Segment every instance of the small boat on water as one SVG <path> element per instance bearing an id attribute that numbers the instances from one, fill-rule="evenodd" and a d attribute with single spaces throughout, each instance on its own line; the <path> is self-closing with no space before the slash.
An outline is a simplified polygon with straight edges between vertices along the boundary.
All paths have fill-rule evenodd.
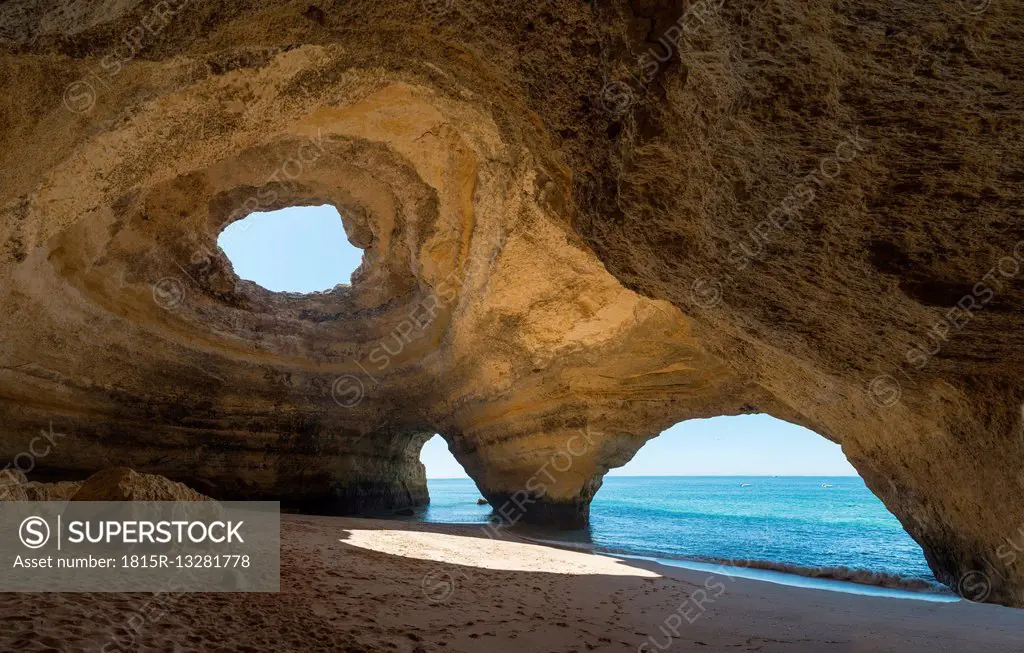
<path id="1" fill-rule="evenodd" d="M 748 487 L 752 485 L 749 483 L 740 483 L 740 487 Z"/>
<path id="2" fill-rule="evenodd" d="M 832 488 L 833 486 L 832 484 L 822 483 L 821 486 L 823 488 Z"/>

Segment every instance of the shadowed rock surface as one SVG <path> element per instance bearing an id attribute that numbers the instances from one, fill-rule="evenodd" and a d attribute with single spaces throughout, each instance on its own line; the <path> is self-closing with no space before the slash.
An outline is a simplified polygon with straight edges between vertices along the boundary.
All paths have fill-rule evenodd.
<path id="1" fill-rule="evenodd" d="M 835 442 L 922 548 L 938 578 L 974 599 L 1024 606 L 1024 564 L 1019 564 L 1024 446 L 1023 329 L 1024 223 L 1022 219 L 1024 16 L 1013 3 L 893 2 L 452 2 L 188 2 L 154 8 L 139 2 L 70 3 L 16 0 L 0 5 L 0 171 L 0 454 L 12 461 L 50 421 L 64 437 L 34 463 L 48 477 L 80 479 L 115 462 L 164 475 L 218 498 L 277 498 L 298 507 L 337 512 L 406 508 L 428 500 L 419 447 L 438 431 L 488 500 L 507 518 L 582 524 L 605 471 L 628 461 L 646 440 L 683 419 L 759 411 L 805 425 Z M 221 228 L 253 211 L 325 202 L 338 207 L 351 241 L 366 251 L 352 284 L 313 296 L 272 293 L 238 279 L 215 243 Z"/>
<path id="2" fill-rule="evenodd" d="M 26 489 L 27 479 L 22 471 L 15 469 L 5 469 L 0 471 L 0 500 L 9 501 L 25 501 L 29 500 Z"/>

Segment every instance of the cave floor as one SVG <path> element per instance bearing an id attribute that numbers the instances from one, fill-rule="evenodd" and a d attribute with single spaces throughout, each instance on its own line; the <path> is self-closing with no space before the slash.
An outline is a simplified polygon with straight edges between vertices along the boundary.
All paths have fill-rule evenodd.
<path id="1" fill-rule="evenodd" d="M 261 651 L 534 652 L 671 650 L 788 652 L 1024 651 L 1024 611 L 965 602 L 948 604 L 850 595 L 789 587 L 686 570 L 644 565 L 515 541 L 491 541 L 476 527 L 289 515 L 282 517 L 282 592 L 278 594 L 0 594 L 0 651 Z"/>

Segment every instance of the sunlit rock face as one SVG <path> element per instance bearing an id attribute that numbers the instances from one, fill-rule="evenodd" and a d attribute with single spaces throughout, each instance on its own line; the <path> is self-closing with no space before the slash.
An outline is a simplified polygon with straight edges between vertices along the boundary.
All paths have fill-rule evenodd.
<path id="1" fill-rule="evenodd" d="M 937 576 L 971 598 L 1024 606 L 1023 502 L 1024 392 L 1021 387 L 1024 229 L 1021 213 L 1023 18 L 1010 3 L 701 3 L 268 2 L 72 3 L 20 0 L 1 4 L 0 202 L 0 454 L 51 480 L 78 480 L 113 463 L 164 475 L 218 498 L 275 498 L 306 509 L 345 512 L 407 507 L 428 499 L 418 449 L 437 431 L 504 518 L 580 525 L 606 470 L 626 462 L 646 440 L 681 419 L 757 411 L 798 422 L 839 443 L 865 479 L 923 547 Z M 274 293 L 238 279 L 215 243 L 220 229 L 253 211 L 313 204 L 334 204 L 365 260 L 350 285 L 312 296 Z"/>

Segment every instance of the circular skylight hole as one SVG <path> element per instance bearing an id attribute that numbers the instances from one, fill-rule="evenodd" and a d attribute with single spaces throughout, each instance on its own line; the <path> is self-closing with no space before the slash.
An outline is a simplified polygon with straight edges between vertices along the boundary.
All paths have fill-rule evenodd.
<path id="1" fill-rule="evenodd" d="M 267 212 L 254 213 L 227 226 L 218 238 L 218 244 L 231 262 L 235 272 L 241 279 L 250 280 L 268 290 L 278 292 L 309 293 L 330 290 L 339 284 L 349 284 L 353 273 L 361 263 L 363 252 L 348 241 L 340 215 L 335 207 L 328 205 L 293 207 Z"/>

